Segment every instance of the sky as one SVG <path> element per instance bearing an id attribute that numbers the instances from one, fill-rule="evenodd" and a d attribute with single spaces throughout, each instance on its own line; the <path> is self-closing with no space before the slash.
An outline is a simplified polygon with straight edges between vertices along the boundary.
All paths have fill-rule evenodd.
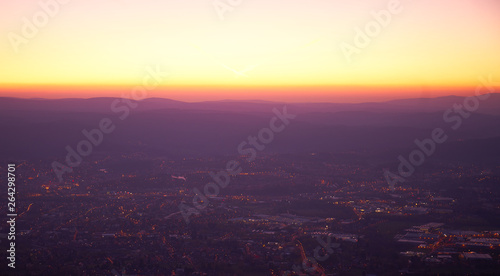
<path id="1" fill-rule="evenodd" d="M 500 1 L 496 0 L 280 0 L 84 0 L 21 0 L 15 1 L 1 0 L 0 16 L 0 96 L 35 98 L 53 98 L 123 96 L 142 83 L 148 68 L 157 68 L 169 74 L 146 96 L 189 101 L 219 100 L 223 99 L 325 102 L 362 102 L 414 97 L 434 97 L 448 95 L 472 95 L 480 77 L 491 75 L 500 81 Z M 379 14 L 379 22 L 375 18 L 374 13 Z"/>

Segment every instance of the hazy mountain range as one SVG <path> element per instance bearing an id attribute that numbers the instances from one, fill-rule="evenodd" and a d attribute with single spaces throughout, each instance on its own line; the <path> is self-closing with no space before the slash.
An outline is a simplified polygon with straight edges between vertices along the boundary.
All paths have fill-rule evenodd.
<path id="1" fill-rule="evenodd" d="M 463 104 L 464 97 L 453 96 L 436 98 L 393 100 L 385 102 L 352 104 L 348 103 L 286 103 L 257 101 L 217 101 L 192 103 L 156 98 L 126 102 L 116 98 L 69 99 L 36 99 L 0 98 L 0 126 L 3 130 L 0 140 L 3 146 L 0 151 L 0 157 L 10 159 L 64 157 L 66 145 L 74 147 L 84 138 L 82 129 L 90 130 L 98 127 L 101 118 L 110 118 L 116 126 L 115 131 L 105 135 L 103 143 L 95 148 L 95 152 L 109 153 L 141 151 L 161 155 L 238 155 L 237 146 L 250 135 L 256 135 L 260 129 L 269 126 L 269 121 L 273 116 L 273 108 L 280 110 L 287 106 L 288 113 L 298 115 L 284 131 L 275 135 L 275 140 L 266 147 L 265 152 L 291 153 L 298 152 L 342 152 L 357 151 L 393 159 L 400 154 L 405 155 L 415 147 L 413 140 L 429 138 L 434 128 L 441 126 L 450 139 L 438 149 L 436 156 L 447 159 L 460 160 L 497 160 L 500 155 L 500 94 L 493 94 L 486 100 L 480 102 L 479 109 L 466 118 L 462 118 L 462 125 L 456 130 L 451 129 L 453 123 L 444 121 L 443 114 L 457 104 Z"/>

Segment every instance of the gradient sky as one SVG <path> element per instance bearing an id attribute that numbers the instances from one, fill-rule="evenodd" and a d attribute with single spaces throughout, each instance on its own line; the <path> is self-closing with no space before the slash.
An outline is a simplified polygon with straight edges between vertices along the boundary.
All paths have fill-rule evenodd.
<path id="1" fill-rule="evenodd" d="M 8 35 L 14 33 L 20 35 L 24 17 L 31 19 L 41 9 L 38 3 L 49 0 L 2 0 L 0 12 L 0 96 L 60 98 L 71 97 L 117 96 L 142 82 L 146 66 L 158 66 L 172 74 L 156 89 L 147 96 L 192 101 L 227 99 L 254 99 L 292 101 L 348 101 L 353 102 L 424 96 L 429 97 L 452 94 L 469 95 L 478 84 L 478 76 L 491 74 L 500 81 L 500 0 L 400 0 L 403 12 L 392 16 L 392 20 L 368 46 L 348 62 L 339 45 L 343 42 L 354 44 L 355 27 L 363 27 L 373 19 L 369 12 L 385 9 L 390 0 L 286 0 L 244 0 L 221 20 L 212 4 L 213 0 L 199 1 L 177 0 L 73 0 L 61 6 L 59 12 L 26 44 L 20 45 L 16 54 Z M 247 71 L 243 77 L 231 70 Z"/>

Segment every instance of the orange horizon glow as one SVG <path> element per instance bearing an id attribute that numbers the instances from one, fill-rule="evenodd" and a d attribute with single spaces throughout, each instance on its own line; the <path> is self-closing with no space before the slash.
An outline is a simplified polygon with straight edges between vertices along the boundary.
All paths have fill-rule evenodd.
<path id="1" fill-rule="evenodd" d="M 399 99 L 420 98 L 434 98 L 446 96 L 473 96 L 477 87 L 404 87 L 348 86 L 326 87 L 309 86 L 297 87 L 220 87 L 192 86 L 183 87 L 159 88 L 148 92 L 146 98 L 162 98 L 187 102 L 193 102 L 227 100 L 259 100 L 281 102 L 317 102 L 348 103 L 381 102 Z M 14 86 L 0 92 L 1 97 L 56 99 L 75 98 L 120 97 L 129 98 L 134 86 L 110 86 L 106 87 L 100 86 L 69 87 L 55 86 L 34 86 L 21 88 Z M 484 93 L 488 93 L 485 89 Z"/>
<path id="2" fill-rule="evenodd" d="M 500 37 L 497 30 L 500 25 L 500 3 L 496 0 L 418 0 L 328 1 L 318 0 L 304 1 L 300 0 L 278 1 L 258 0 L 246 1 L 227 12 L 223 21 L 210 1 L 205 3 L 165 0 L 161 1 L 103 0 L 71 1 L 58 7 L 34 36 L 17 45 L 12 44 L 12 37 L 22 34 L 24 22 L 33 20 L 33 16 L 43 10 L 39 4 L 48 0 L 9 1 L 0 12 L 0 34 L 5 38 L 0 41 L 0 97 L 41 98 L 61 98 L 122 97 L 136 85 L 140 85 L 148 67 L 159 67 L 164 72 L 171 73 L 148 96 L 192 102 L 229 99 L 238 100 L 262 100 L 288 102 L 358 102 L 381 101 L 405 98 L 438 97 L 451 95 L 466 96 L 473 95 L 480 76 L 492 75 L 494 80 L 500 79 Z M 386 11 L 394 1 L 399 3 L 400 12 L 390 15 L 390 22 L 384 26 L 380 23 L 380 31 L 370 38 L 369 44 L 347 57 L 341 45 L 356 45 L 357 29 L 364 29 L 369 23 L 377 22 L 373 14 Z"/>

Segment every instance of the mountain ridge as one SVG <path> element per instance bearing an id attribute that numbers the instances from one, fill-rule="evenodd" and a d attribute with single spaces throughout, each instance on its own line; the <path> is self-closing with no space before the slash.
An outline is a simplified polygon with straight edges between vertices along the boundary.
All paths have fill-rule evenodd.
<path id="1" fill-rule="evenodd" d="M 462 96 L 444 96 L 432 98 L 414 98 L 393 100 L 381 102 L 351 103 L 320 102 L 300 103 L 291 103 L 251 100 L 247 101 L 237 100 L 186 102 L 164 98 L 147 98 L 139 101 L 129 100 L 133 104 L 137 105 L 136 110 L 148 110 L 177 108 L 178 109 L 230 111 L 239 113 L 258 112 L 269 112 L 275 107 L 286 105 L 290 110 L 299 114 L 315 112 L 364 111 L 379 112 L 399 112 L 403 113 L 414 112 L 431 112 L 444 111 L 450 108 L 455 104 L 462 104 L 466 97 Z M 0 110 L 48 110 L 94 112 L 110 112 L 111 103 L 118 101 L 125 103 L 125 99 L 112 97 L 78 98 L 50 99 L 29 99 L 10 97 L 0 97 Z M 496 108 L 500 105 L 500 93 L 492 93 L 488 99 L 481 101 L 477 112 L 491 114 L 500 115 L 500 109 Z"/>

